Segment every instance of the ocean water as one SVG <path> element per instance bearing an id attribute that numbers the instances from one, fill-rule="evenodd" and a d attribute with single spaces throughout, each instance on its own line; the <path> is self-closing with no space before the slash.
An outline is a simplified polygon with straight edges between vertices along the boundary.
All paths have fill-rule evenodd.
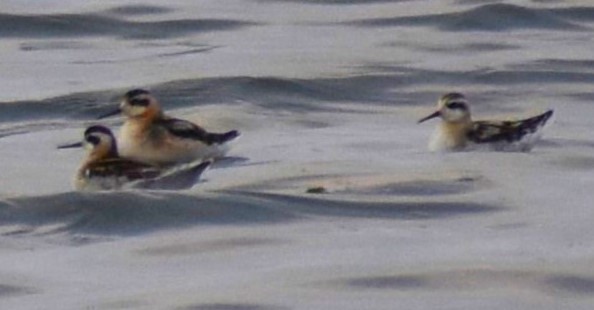
<path id="1" fill-rule="evenodd" d="M 363 309 L 591 309 L 594 305 L 594 236 L 593 232 L 594 138 L 594 91 L 594 7 L 590 1 L 534 0 L 502 1 L 476 0 L 418 1 L 392 0 L 280 0 L 122 1 L 20 0 L 0 3 L 0 290 L 0 309 L 168 309 L 191 310 Z M 85 127 L 100 122 L 117 130 L 122 119 L 95 120 L 97 116 L 114 108 L 125 91 L 138 86 L 152 90 L 169 114 L 195 121 L 210 130 L 239 129 L 242 133 L 225 159 L 215 163 L 195 186 L 186 190 L 131 190 L 115 192 L 84 193 L 73 191 L 71 179 L 84 153 L 80 150 L 57 150 L 56 145 L 79 140 Z M 435 155 L 427 151 L 427 141 L 435 123 L 416 124 L 417 120 L 431 112 L 439 95 L 452 90 L 466 93 L 476 118 L 524 117 L 552 108 L 556 115 L 531 153 L 468 152 Z"/>

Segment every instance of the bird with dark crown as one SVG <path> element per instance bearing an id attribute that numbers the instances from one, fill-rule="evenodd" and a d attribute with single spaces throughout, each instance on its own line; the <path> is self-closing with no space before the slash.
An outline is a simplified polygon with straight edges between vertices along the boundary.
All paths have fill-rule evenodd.
<path id="1" fill-rule="evenodd" d="M 212 163 L 209 161 L 203 162 L 193 166 L 182 172 L 176 172 L 173 173 L 160 167 L 121 157 L 118 152 L 116 141 L 110 129 L 100 125 L 95 125 L 87 128 L 84 133 L 83 142 L 79 142 L 60 146 L 57 148 L 62 148 L 84 147 L 89 150 L 86 157 L 82 162 L 74 177 L 74 187 L 79 190 L 108 190 L 119 189 L 125 187 L 144 187 L 156 184 L 157 181 L 167 176 L 170 178 L 176 174 L 181 175 L 181 173 L 191 176 L 191 178 L 186 186 L 193 185 L 202 172 Z"/>
<path id="2" fill-rule="evenodd" d="M 127 92 L 124 96 L 118 109 L 114 111 L 101 116 L 103 118 L 122 113 L 126 117 L 118 135 L 118 142 L 121 155 L 134 160 L 160 166 L 167 166 L 191 162 L 202 159 L 223 157 L 228 150 L 228 143 L 240 135 L 236 129 L 222 133 L 212 133 L 189 121 L 170 117 L 164 114 L 157 99 L 148 91 L 143 89 L 135 89 Z"/>
<path id="3" fill-rule="evenodd" d="M 418 121 L 420 123 L 430 119 L 439 117 L 442 121 L 437 127 L 429 142 L 429 150 L 434 151 L 448 151 L 465 150 L 477 148 L 499 151 L 530 151 L 542 133 L 542 129 L 553 114 L 553 110 L 549 110 L 539 115 L 524 119 L 502 121 L 490 120 L 476 121 L 472 120 L 468 102 L 463 94 L 452 92 L 444 95 L 439 99 L 436 111 Z"/>

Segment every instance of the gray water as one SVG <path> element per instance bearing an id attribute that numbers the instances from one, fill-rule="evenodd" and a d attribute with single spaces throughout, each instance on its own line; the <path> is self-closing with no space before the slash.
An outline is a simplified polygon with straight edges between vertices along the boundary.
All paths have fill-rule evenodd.
<path id="1" fill-rule="evenodd" d="M 3 309 L 444 309 L 591 309 L 594 289 L 591 195 L 594 140 L 591 135 L 594 70 L 594 6 L 587 1 L 497 1 L 279 0 L 136 2 L 71 1 L 11 2 L 0 5 L 0 168 L 0 304 Z M 114 108 L 124 92 L 133 87 L 149 88 L 173 116 L 205 120 L 208 128 L 242 130 L 243 134 L 226 159 L 216 164 L 192 190 L 81 193 L 72 191 L 70 179 L 83 155 L 81 151 L 57 151 L 56 145 L 78 139 L 85 126 L 99 122 L 94 118 Z M 426 145 L 431 125 L 415 125 L 416 120 L 430 112 L 439 95 L 453 90 L 468 94 L 475 115 L 524 115 L 554 107 L 556 119 L 530 154 L 494 153 L 427 154 Z M 117 129 L 122 120 L 114 117 L 103 122 Z M 324 194 L 307 194 L 308 188 L 323 186 Z"/>

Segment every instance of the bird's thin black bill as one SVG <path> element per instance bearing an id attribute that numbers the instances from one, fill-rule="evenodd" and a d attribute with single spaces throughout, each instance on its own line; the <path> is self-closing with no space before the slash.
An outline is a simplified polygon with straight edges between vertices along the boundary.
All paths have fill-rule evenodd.
<path id="1" fill-rule="evenodd" d="M 438 117 L 440 116 L 440 112 L 438 111 L 435 112 L 419 120 L 418 123 L 421 123 L 428 120 L 433 118 Z"/>
<path id="2" fill-rule="evenodd" d="M 83 143 L 81 142 L 75 142 L 77 143 L 66 144 L 58 145 L 57 147 L 58 149 L 75 148 L 79 148 L 83 146 Z"/>

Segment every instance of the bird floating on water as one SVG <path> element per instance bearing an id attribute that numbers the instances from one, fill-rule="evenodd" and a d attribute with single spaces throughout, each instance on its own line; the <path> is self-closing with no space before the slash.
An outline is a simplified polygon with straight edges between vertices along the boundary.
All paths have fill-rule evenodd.
<path id="1" fill-rule="evenodd" d="M 118 142 L 121 155 L 134 160 L 158 166 L 167 166 L 182 163 L 193 162 L 199 159 L 205 159 L 222 157 L 228 150 L 228 142 L 237 138 L 241 134 L 236 130 L 220 133 L 211 133 L 191 122 L 184 120 L 170 117 L 164 114 L 157 99 L 149 91 L 142 89 L 134 89 L 126 92 L 118 109 L 98 117 L 103 118 L 122 113 L 126 119 L 118 134 Z"/>
<path id="2" fill-rule="evenodd" d="M 74 187 L 78 190 L 110 190 L 124 188 L 143 188 L 180 189 L 190 187 L 195 184 L 200 176 L 210 165 L 212 161 L 207 161 L 179 170 L 171 169 L 165 170 L 160 167 L 120 157 L 114 137 L 110 129 L 100 125 L 95 125 L 87 128 L 84 133 L 84 141 L 76 143 L 58 146 L 59 149 L 78 147 L 84 147 L 88 149 L 88 154 L 81 164 L 74 177 Z"/>
<path id="3" fill-rule="evenodd" d="M 495 120 L 473 121 L 471 115 L 468 102 L 463 94 L 454 92 L 445 94 L 438 100 L 437 111 L 417 121 L 420 123 L 439 116 L 442 120 L 436 129 L 429 142 L 429 151 L 455 151 L 473 149 L 484 149 L 496 151 L 516 151 L 529 152 L 542 133 L 542 129 L 553 114 L 553 110 L 549 110 L 539 115 L 520 120 L 499 121 Z"/>

